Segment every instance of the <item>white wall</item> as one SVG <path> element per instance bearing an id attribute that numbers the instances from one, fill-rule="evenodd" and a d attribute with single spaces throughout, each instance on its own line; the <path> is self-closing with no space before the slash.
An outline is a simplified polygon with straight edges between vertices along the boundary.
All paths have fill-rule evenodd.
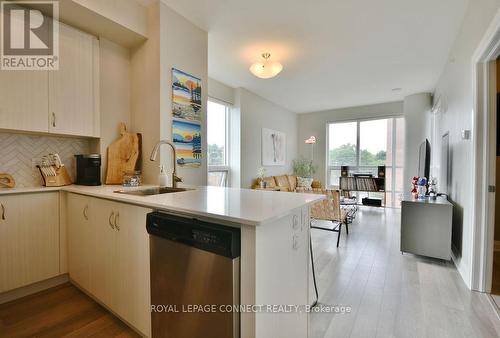
<path id="1" fill-rule="evenodd" d="M 169 174 L 173 170 L 171 150 L 166 146 L 162 147 L 160 155 L 156 162 L 149 161 L 149 155 L 155 144 L 161 139 L 171 139 L 172 123 L 172 80 L 171 67 L 177 68 L 202 79 L 202 141 L 203 153 L 206 153 L 206 105 L 208 90 L 208 34 L 191 23 L 161 2 L 154 2 L 148 9 L 148 40 L 132 52 L 132 120 L 133 130 L 142 133 L 143 139 L 143 179 L 145 183 L 156 184 L 159 172 L 159 165 L 164 164 Z M 203 158 L 201 168 L 178 168 L 178 173 L 187 185 L 205 185 L 207 178 L 206 158 Z"/>
<path id="2" fill-rule="evenodd" d="M 311 136 L 316 136 L 317 142 L 314 146 L 314 163 L 317 167 L 317 173 L 313 176 L 321 181 L 324 186 L 326 182 L 326 152 L 327 146 L 326 142 L 327 136 L 327 124 L 333 122 L 345 121 L 359 119 L 364 119 L 381 118 L 391 116 L 399 116 L 403 115 L 403 102 L 393 102 L 387 103 L 345 108 L 302 114 L 298 114 L 298 151 L 300 155 L 310 159 L 311 153 L 310 146 L 305 144 L 303 141 Z"/>
<path id="3" fill-rule="evenodd" d="M 131 69 L 132 81 L 131 85 L 132 99 L 132 129 L 142 134 L 142 150 L 143 154 L 142 169 L 143 179 L 144 183 L 156 184 L 159 172 L 158 163 L 149 161 L 149 154 L 160 137 L 160 28 L 159 3 L 155 3 L 148 8 L 147 13 L 147 28 L 148 40 L 138 47 L 133 50 L 131 56 Z"/>
<path id="4" fill-rule="evenodd" d="M 435 97 L 441 97 L 444 103 L 444 112 L 436 117 L 435 126 L 437 130 L 438 139 L 433 141 L 432 147 L 436 151 L 441 150 L 440 137 L 449 130 L 451 175 L 450 180 L 450 198 L 454 204 L 453 239 L 455 263 L 466 284 L 470 287 L 471 283 L 472 240 L 473 222 L 471 213 L 473 205 L 472 200 L 473 191 L 472 182 L 472 165 L 474 160 L 472 154 L 472 141 L 461 139 L 461 130 L 465 129 L 472 130 L 473 122 L 473 94 L 472 65 L 471 58 L 488 26 L 500 7 L 500 0 L 475 0 L 470 2 L 459 33 L 450 54 L 450 61 L 446 66 L 436 88 Z"/>
<path id="5" fill-rule="evenodd" d="M 405 132 L 405 159 L 404 164 L 403 187 L 405 187 L 403 194 L 405 199 L 411 198 L 411 190 L 408 188 L 413 177 L 418 175 L 419 147 L 425 140 L 428 136 L 428 122 L 429 112 L 431 108 L 431 93 L 420 93 L 405 97 L 404 102 Z M 431 154 L 433 150 L 431 146 Z"/>
<path id="6" fill-rule="evenodd" d="M 147 36 L 147 16 L 145 8 L 135 0 L 122 0 L 116 1 L 104 0 L 73 0 L 73 2 L 85 7 L 103 16 L 128 29 L 144 36 Z"/>
<path id="7" fill-rule="evenodd" d="M 235 89 L 226 85 L 223 83 L 209 77 L 208 82 L 208 96 L 232 105 L 235 103 Z"/>
<path id="8" fill-rule="evenodd" d="M 246 188 L 250 188 L 257 175 L 258 168 L 262 167 L 261 152 L 262 128 L 267 128 L 272 129 L 286 133 L 287 146 L 286 153 L 286 166 L 270 166 L 266 167 L 268 176 L 285 174 L 292 172 L 291 161 L 297 157 L 297 115 L 243 88 L 239 88 L 235 90 L 237 105 L 235 104 L 240 113 L 241 133 L 241 145 L 240 149 L 241 159 L 241 166 L 240 170 L 241 180 L 241 187 Z"/>
<path id="9" fill-rule="evenodd" d="M 131 92 L 130 51 L 119 45 L 101 37 L 100 42 L 100 107 L 101 127 L 100 152 L 102 156 L 102 181 L 105 182 L 105 177 L 107 162 L 107 147 L 120 137 L 118 125 L 121 121 L 126 124 L 129 131 L 132 131 L 131 120 Z"/>
<path id="10" fill-rule="evenodd" d="M 206 117 L 208 90 L 208 33 L 194 25 L 182 16 L 175 12 L 162 2 L 160 2 L 160 99 L 160 135 L 162 139 L 172 139 L 172 67 L 181 70 L 202 80 L 202 104 L 201 115 L 202 121 L 201 125 L 202 135 L 202 155 L 206 153 L 207 146 Z M 185 183 L 191 185 L 207 185 L 207 159 L 205 155 L 202 158 L 202 164 L 200 168 L 188 168 L 178 167 L 178 175 L 182 177 Z M 161 155 L 161 161 L 167 168 L 171 168 L 171 149 L 163 147 Z"/>
<path id="11" fill-rule="evenodd" d="M 250 188 L 257 175 L 258 168 L 262 167 L 261 152 L 261 135 L 263 127 L 281 131 L 286 133 L 287 143 L 286 166 L 266 167 L 268 176 L 292 173 L 291 161 L 297 157 L 297 115 L 247 90 L 243 88 L 232 88 L 216 80 L 209 78 L 208 84 L 209 88 L 208 92 L 210 97 L 231 104 L 229 135 L 230 145 L 230 169 L 231 167 L 229 186 L 234 187 Z"/>

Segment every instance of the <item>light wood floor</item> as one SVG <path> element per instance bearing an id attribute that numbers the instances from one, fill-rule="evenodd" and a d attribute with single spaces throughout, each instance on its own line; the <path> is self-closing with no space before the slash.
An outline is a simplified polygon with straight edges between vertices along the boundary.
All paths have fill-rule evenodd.
<path id="1" fill-rule="evenodd" d="M 346 240 L 344 231 L 340 243 L 340 248 L 336 248 L 336 234 L 318 230 L 312 232 L 321 303 L 331 305 L 347 305 L 352 307 L 352 313 L 339 315 L 325 314 L 313 314 L 311 320 L 311 338 L 372 337 L 500 337 L 500 322 L 486 295 L 468 290 L 454 266 L 448 263 L 407 254 L 401 255 L 399 249 L 400 219 L 400 210 L 390 209 L 363 208 L 349 229 L 350 233 Z"/>
<path id="2" fill-rule="evenodd" d="M 71 284 L 68 283 L 9 303 L 0 305 L 0 337 L 10 338 L 21 337 L 53 338 L 58 337 L 139 337 L 136 333 L 98 304 Z"/>

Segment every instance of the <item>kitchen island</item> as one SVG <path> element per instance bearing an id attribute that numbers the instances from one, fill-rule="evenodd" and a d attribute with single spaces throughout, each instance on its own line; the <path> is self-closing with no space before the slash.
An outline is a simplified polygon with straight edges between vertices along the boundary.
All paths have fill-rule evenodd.
<path id="1" fill-rule="evenodd" d="M 122 318 L 143 335 L 149 336 L 151 331 L 150 315 L 149 254 L 149 237 L 145 228 L 145 215 L 153 210 L 239 228 L 241 232 L 240 285 L 240 304 L 245 305 L 257 305 L 257 307 L 249 307 L 250 311 L 241 313 L 241 337 L 308 337 L 308 314 L 303 311 L 292 311 L 288 313 L 277 313 L 281 308 L 267 306 L 298 305 L 304 307 L 309 305 L 309 206 L 322 199 L 322 195 L 262 191 L 243 189 L 212 187 L 199 187 L 188 191 L 157 195 L 141 196 L 115 193 L 123 187 L 115 186 L 87 187 L 74 185 L 60 188 L 60 274 L 68 273 L 71 281 Z M 16 194 L 15 189 L 8 192 L 0 191 L 0 199 Z M 29 190 L 30 194 L 43 192 L 36 192 Z M 55 189 L 45 190 L 54 193 Z"/>

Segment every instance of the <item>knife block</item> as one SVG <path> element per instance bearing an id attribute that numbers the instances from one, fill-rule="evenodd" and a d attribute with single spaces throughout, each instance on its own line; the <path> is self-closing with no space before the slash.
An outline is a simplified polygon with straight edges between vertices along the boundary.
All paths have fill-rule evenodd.
<path id="1" fill-rule="evenodd" d="M 51 167 L 55 170 L 56 174 L 55 176 L 49 176 L 44 174 L 40 166 L 38 164 L 37 167 L 40 171 L 41 174 L 44 181 L 44 185 L 47 187 L 56 187 L 68 185 L 71 185 L 72 183 L 71 179 L 67 171 L 66 167 L 62 166 L 59 169 L 54 166 Z"/>

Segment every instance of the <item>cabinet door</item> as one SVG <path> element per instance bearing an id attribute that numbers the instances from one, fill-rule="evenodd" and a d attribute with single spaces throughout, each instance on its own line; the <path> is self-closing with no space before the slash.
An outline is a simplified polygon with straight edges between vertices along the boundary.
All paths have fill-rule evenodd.
<path id="1" fill-rule="evenodd" d="M 110 201 L 95 198 L 91 198 L 91 207 L 94 212 L 92 220 L 93 225 L 92 230 L 92 241 L 93 245 L 91 253 L 92 257 L 91 270 L 91 293 L 106 305 L 115 311 L 113 304 L 113 296 L 115 287 L 113 276 L 114 255 L 116 244 L 116 232 L 114 224 L 115 211 L 113 209 L 115 203 Z"/>
<path id="2" fill-rule="evenodd" d="M 146 230 L 146 214 L 152 211 L 150 209 L 118 203 L 114 207 L 117 213 L 116 222 L 117 237 L 115 255 L 114 266 L 114 308 L 116 312 L 142 333 L 147 336 L 151 336 L 150 293 L 150 285 L 149 236 Z"/>
<path id="3" fill-rule="evenodd" d="M 94 99 L 94 59 L 95 37 L 60 23 L 59 70 L 49 72 L 49 131 L 53 133 L 86 136 L 94 136 L 94 127 L 96 123 Z"/>
<path id="4" fill-rule="evenodd" d="M 28 131 L 44 132 L 48 131 L 48 71 L 16 71 L 0 70 L 0 128 L 5 129 Z"/>
<path id="5" fill-rule="evenodd" d="M 11 195 L 0 197 L 0 202 L 4 207 L 0 206 L 0 292 L 6 291 L 27 285 L 59 275 L 59 196 L 57 192 L 47 193 Z"/>
<path id="6" fill-rule="evenodd" d="M 90 270 L 92 246 L 92 217 L 95 213 L 90 204 L 90 199 L 85 196 L 74 194 L 68 194 L 67 212 L 68 222 L 68 267 L 70 278 L 88 291 L 90 291 Z"/>

